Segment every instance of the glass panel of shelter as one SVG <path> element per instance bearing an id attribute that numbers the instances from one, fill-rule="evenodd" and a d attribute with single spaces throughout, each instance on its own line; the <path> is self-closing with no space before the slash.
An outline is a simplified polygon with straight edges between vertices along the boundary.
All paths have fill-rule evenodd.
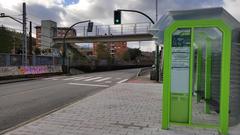
<path id="1" fill-rule="evenodd" d="M 203 123 L 217 125 L 219 124 L 220 108 L 220 85 L 221 67 L 222 45 L 222 32 L 216 28 L 195 28 L 194 31 L 194 41 L 193 41 L 195 58 L 193 62 L 193 76 L 193 82 L 192 105 L 192 123 L 199 123 L 197 124 Z"/>
<path id="2" fill-rule="evenodd" d="M 221 66 L 222 44 L 222 33 L 216 28 L 194 28 L 192 32 L 190 28 L 178 28 L 172 35 L 172 53 L 171 76 L 171 90 L 170 103 L 171 107 L 170 120 L 172 122 L 183 123 L 208 124 L 219 125 L 219 117 L 220 91 L 220 82 Z M 191 34 L 193 34 L 193 43 L 191 43 Z M 192 67 L 192 78 L 190 75 L 191 65 Z M 191 51 L 193 51 L 193 57 L 191 60 Z M 192 60 L 192 63 L 189 61 Z M 189 84 L 192 82 L 192 85 Z"/>

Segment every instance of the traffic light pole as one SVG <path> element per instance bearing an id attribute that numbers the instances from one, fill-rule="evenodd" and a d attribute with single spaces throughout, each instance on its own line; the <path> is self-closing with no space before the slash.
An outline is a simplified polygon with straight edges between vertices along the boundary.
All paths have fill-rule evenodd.
<path id="1" fill-rule="evenodd" d="M 89 20 L 84 21 L 78 22 L 70 26 L 69 28 L 65 33 L 63 40 L 63 46 L 64 44 L 63 49 L 63 63 L 62 68 L 64 73 L 69 73 L 69 66 L 70 66 L 68 62 L 66 62 L 67 60 L 67 48 L 66 41 L 66 37 L 69 31 L 72 30 L 73 27 L 78 24 L 83 23 L 87 23 L 85 22 L 91 23 L 91 21 Z"/>
<path id="2" fill-rule="evenodd" d="M 133 12 L 141 14 L 148 18 L 150 20 L 153 25 L 154 23 L 154 22 L 149 16 L 142 12 L 135 10 L 131 10 L 121 9 L 117 9 L 117 11 L 122 11 L 129 12 Z"/>
<path id="3" fill-rule="evenodd" d="M 159 60 L 160 62 L 159 50 L 159 46 L 160 45 L 156 44 L 155 57 L 155 64 L 157 77 L 156 75 L 156 81 L 159 81 L 160 76 L 159 73 L 160 75 L 159 69 L 160 71 L 160 65 Z M 118 9 L 115 11 L 121 12 L 122 11 L 129 12 L 133 12 L 141 14 L 148 18 L 151 22 L 152 24 L 156 24 L 154 22 L 149 16 L 142 12 L 135 10 L 128 10 L 122 9 Z M 158 4 L 156 0 L 156 13 L 157 11 L 157 4 Z M 156 22 L 157 20 L 157 12 L 156 14 Z M 115 20 L 114 21 L 115 23 Z"/>

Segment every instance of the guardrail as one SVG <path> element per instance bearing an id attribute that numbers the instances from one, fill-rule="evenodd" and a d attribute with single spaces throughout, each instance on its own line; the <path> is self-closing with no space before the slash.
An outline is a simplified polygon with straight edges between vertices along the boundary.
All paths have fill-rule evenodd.
<path id="1" fill-rule="evenodd" d="M 149 33 L 148 31 L 151 27 L 152 24 L 150 23 L 128 23 L 130 24 L 113 25 L 95 25 L 92 32 L 87 32 L 87 26 L 77 26 L 73 28 L 76 29 L 78 38 L 79 37 L 96 36 L 113 35 L 119 35 L 136 34 L 140 34 Z"/>
<path id="2" fill-rule="evenodd" d="M 62 65 L 62 58 L 60 57 L 49 56 L 35 55 L 28 55 L 28 64 L 26 65 L 31 66 L 49 65 Z M 9 66 L 21 66 L 23 65 L 22 60 L 22 55 L 16 54 L 0 53 L 0 67 Z"/>

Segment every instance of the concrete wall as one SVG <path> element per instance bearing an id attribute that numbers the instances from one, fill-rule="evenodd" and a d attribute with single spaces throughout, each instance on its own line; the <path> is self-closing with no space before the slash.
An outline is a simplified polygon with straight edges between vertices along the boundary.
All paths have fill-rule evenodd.
<path id="1" fill-rule="evenodd" d="M 0 77 L 7 76 L 25 75 L 36 74 L 53 73 L 57 73 L 62 72 L 62 67 L 60 66 L 18 66 L 20 67 L 16 66 L 10 66 L 12 67 L 8 66 L 10 67 L 0 67 Z"/>

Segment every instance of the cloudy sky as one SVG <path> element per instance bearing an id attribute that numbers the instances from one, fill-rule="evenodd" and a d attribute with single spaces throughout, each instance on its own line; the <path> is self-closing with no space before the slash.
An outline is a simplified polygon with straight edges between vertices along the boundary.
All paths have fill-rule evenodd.
<path id="1" fill-rule="evenodd" d="M 155 0 L 0 0 L 0 11 L 17 18 L 21 19 L 22 2 L 26 2 L 27 6 L 27 18 L 32 21 L 34 26 L 41 24 L 41 20 L 50 19 L 57 22 L 59 26 L 68 26 L 78 21 L 90 19 L 94 22 L 98 24 L 113 24 L 113 10 L 118 9 L 130 9 L 139 10 L 146 13 L 155 20 Z M 239 10 L 240 4 L 240 0 L 158 0 L 158 10 L 159 18 L 165 13 L 170 10 L 192 9 L 194 8 L 217 7 L 223 7 L 239 20 L 240 20 L 240 14 Z M 131 13 L 123 13 L 122 23 L 146 22 L 146 19 L 140 15 L 135 14 Z M 3 25 L 14 28 L 21 31 L 21 26 L 17 23 L 9 19 L 5 18 L 0 18 L 0 25 Z M 149 43 L 142 43 L 141 45 L 150 51 L 150 48 L 144 46 Z"/>

